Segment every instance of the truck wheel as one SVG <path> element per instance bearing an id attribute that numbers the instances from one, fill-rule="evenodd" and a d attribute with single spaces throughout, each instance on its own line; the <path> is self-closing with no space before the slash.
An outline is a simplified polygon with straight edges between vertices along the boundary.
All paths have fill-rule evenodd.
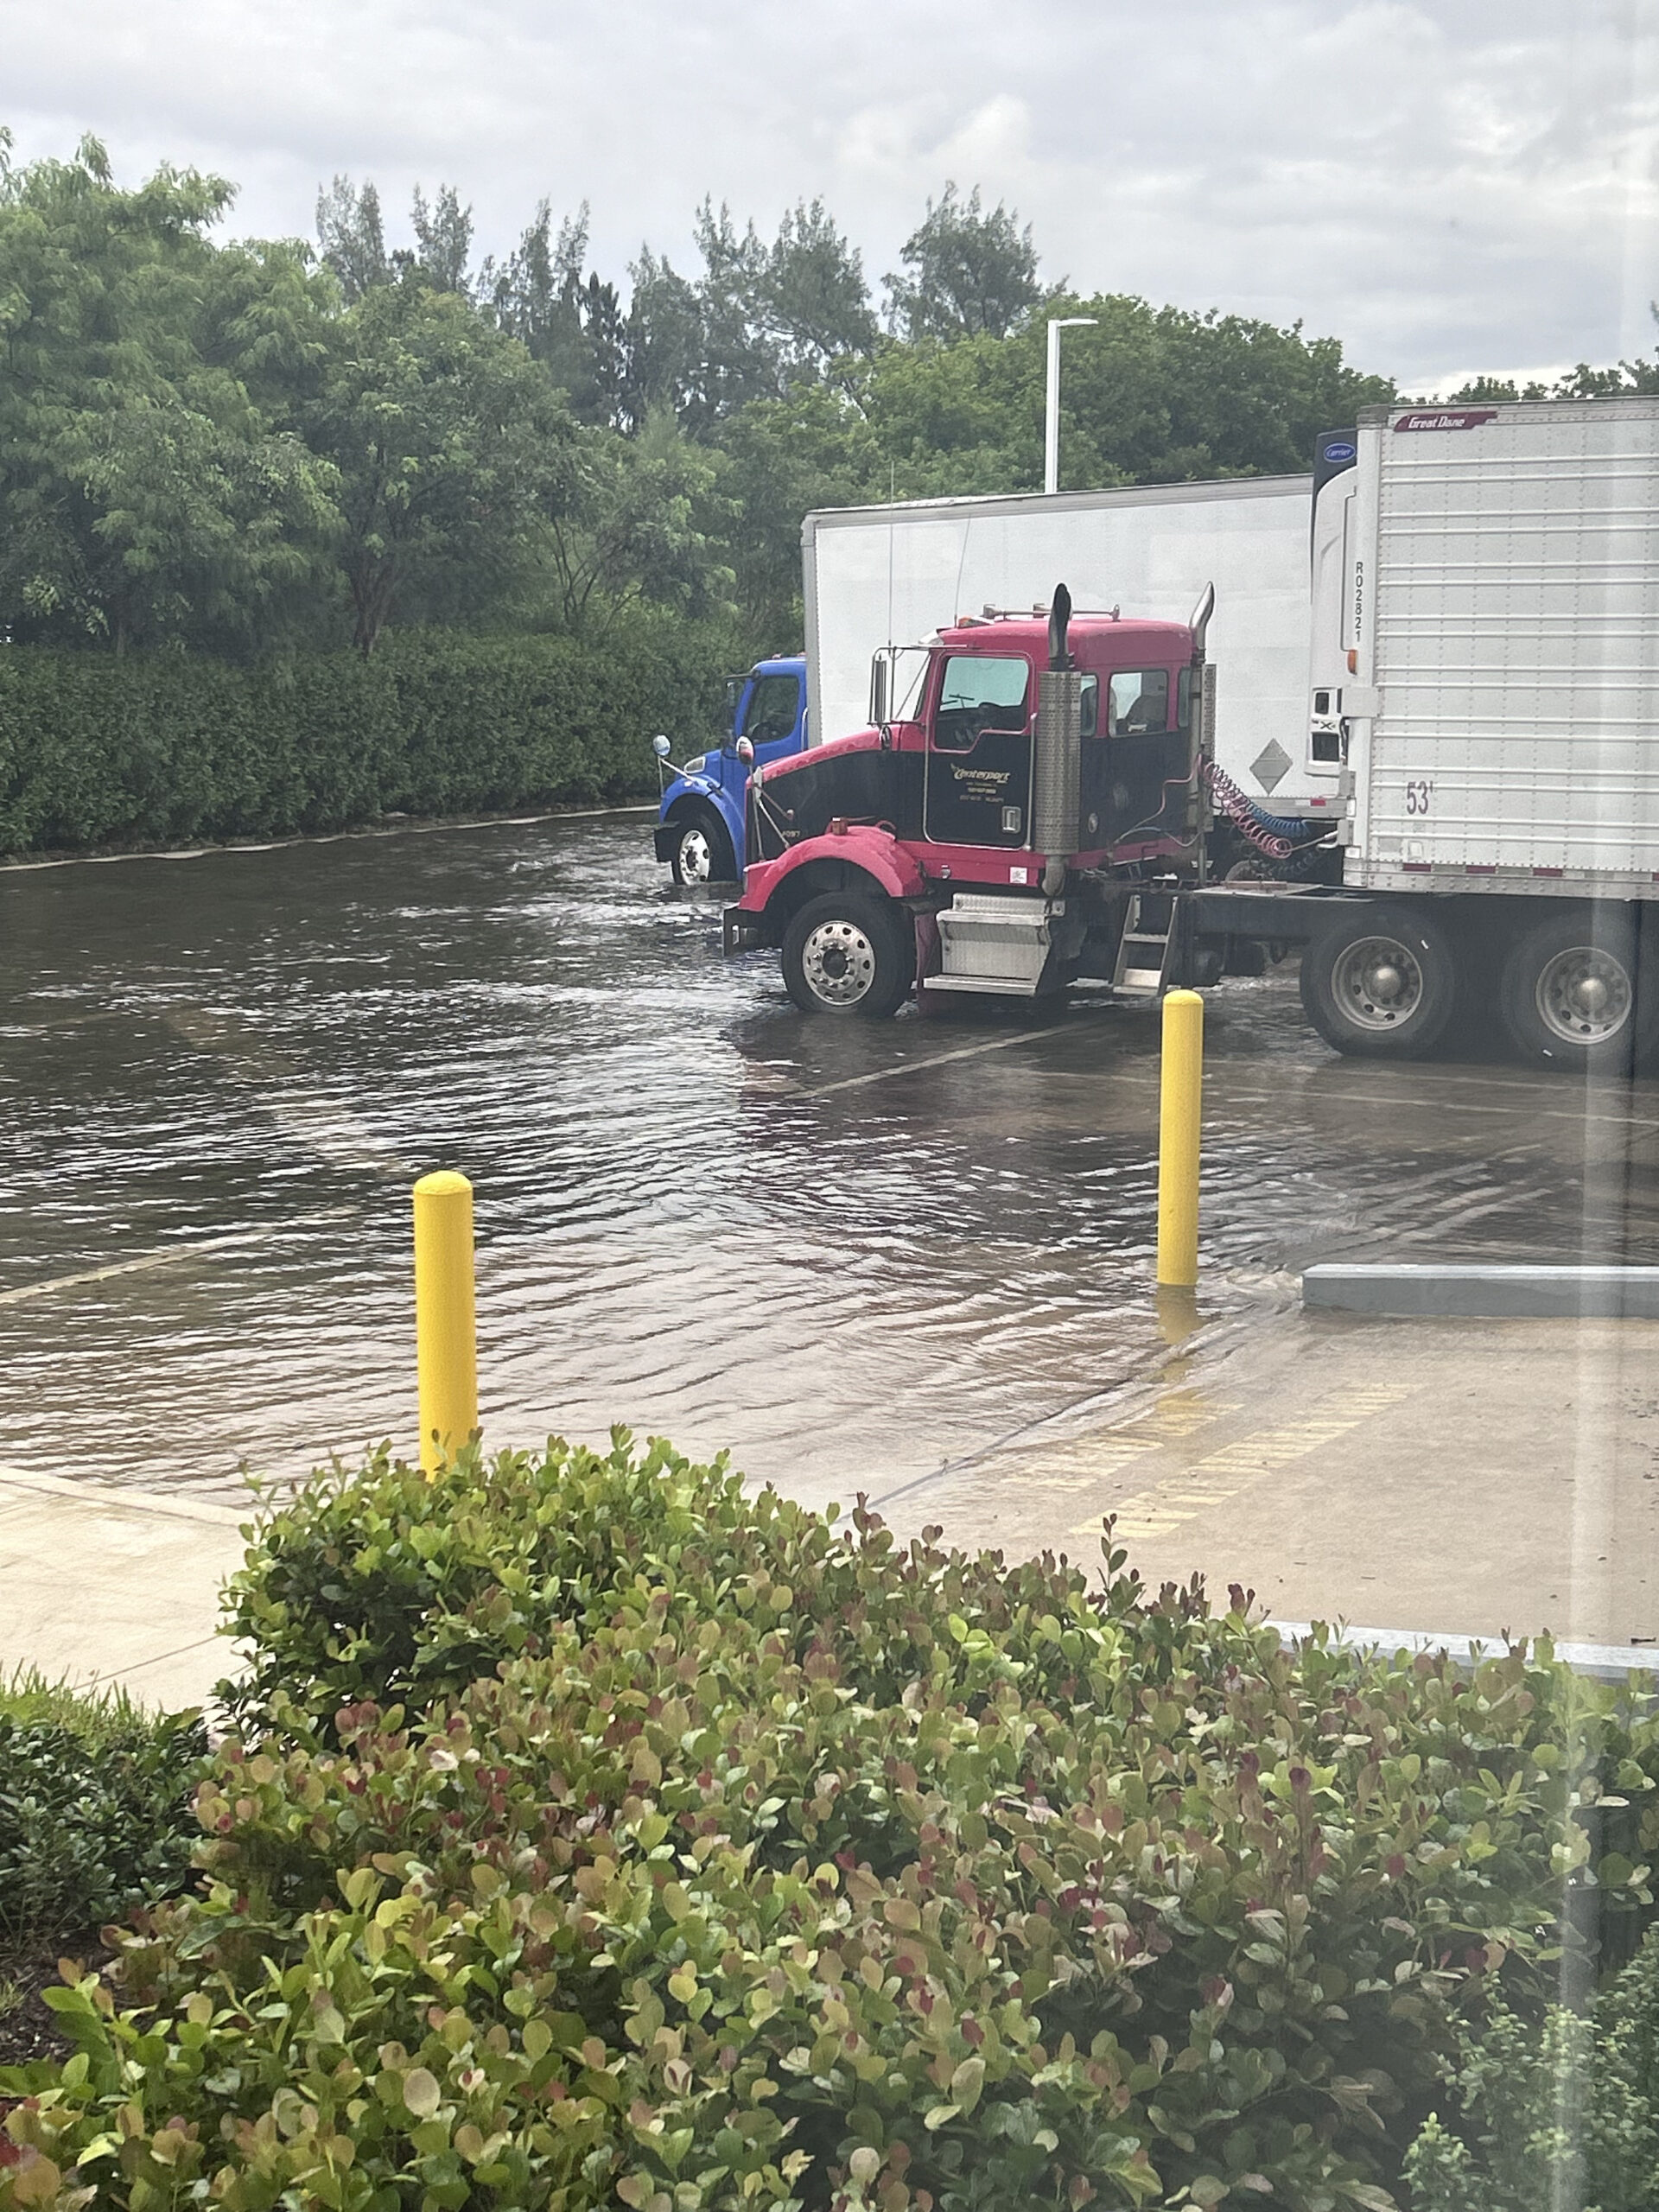
<path id="1" fill-rule="evenodd" d="M 1525 1055 L 1550 1066 L 1599 1072 L 1626 1071 L 1653 1042 L 1659 1010 L 1653 988 L 1640 990 L 1636 931 L 1626 916 L 1590 910 L 1551 918 L 1535 926 L 1513 947 L 1503 966 L 1499 1002 L 1507 1034 Z"/>
<path id="2" fill-rule="evenodd" d="M 892 1015 L 907 995 L 915 976 L 914 931 L 904 912 L 886 899 L 855 893 L 832 893 L 808 901 L 790 922 L 782 943 L 782 974 L 791 997 L 803 1011 L 883 1019 Z"/>
<path id="3" fill-rule="evenodd" d="M 671 861 L 671 874 L 676 884 L 694 887 L 711 882 L 735 880 L 736 872 L 730 839 L 723 825 L 711 813 L 699 812 L 677 823 L 678 834 Z"/>
<path id="4" fill-rule="evenodd" d="M 1455 972 L 1449 944 L 1439 924 L 1402 906 L 1380 906 L 1357 911 L 1312 941 L 1303 953 L 1300 982 L 1302 1003 L 1310 1021 L 1329 1045 L 1347 1056 L 1409 1059 L 1425 1056 L 1444 1033 L 1455 1007 Z"/>

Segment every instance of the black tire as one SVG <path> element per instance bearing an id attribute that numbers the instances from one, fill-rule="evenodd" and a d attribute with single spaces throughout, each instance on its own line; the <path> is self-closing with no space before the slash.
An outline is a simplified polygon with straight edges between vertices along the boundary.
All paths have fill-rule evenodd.
<path id="1" fill-rule="evenodd" d="M 891 1016 L 908 995 L 915 977 L 914 928 L 904 910 L 885 898 L 855 892 L 836 892 L 810 900 L 790 921 L 784 938 L 780 957 L 784 980 L 792 1001 L 804 1012 L 881 1020 Z"/>
<path id="2" fill-rule="evenodd" d="M 1504 962 L 1499 989 L 1499 1007 L 1506 1034 L 1524 1056 L 1547 1066 L 1592 1073 L 1627 1073 L 1653 1046 L 1659 1021 L 1659 988 L 1642 976 L 1634 920 L 1617 909 L 1575 908 L 1539 923 L 1514 945 Z"/>
<path id="3" fill-rule="evenodd" d="M 1311 1023 L 1331 1046 L 1347 1056 L 1405 1060 L 1425 1057 L 1440 1039 L 1452 1019 L 1456 1001 L 1456 970 L 1448 939 L 1440 924 L 1408 907 L 1380 904 L 1346 914 L 1308 944 L 1302 957 L 1300 987 L 1303 1006 Z"/>
<path id="4" fill-rule="evenodd" d="M 670 861 L 674 882 L 685 887 L 697 887 L 710 883 L 736 880 L 736 867 L 730 838 L 722 823 L 710 810 L 700 808 L 690 813 L 675 817 L 676 842 Z"/>

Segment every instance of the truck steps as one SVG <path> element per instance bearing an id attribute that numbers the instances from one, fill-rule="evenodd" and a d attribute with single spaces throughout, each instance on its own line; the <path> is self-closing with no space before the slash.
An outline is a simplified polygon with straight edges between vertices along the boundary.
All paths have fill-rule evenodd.
<path id="1" fill-rule="evenodd" d="M 1046 900 L 958 893 L 938 917 L 941 953 L 941 972 L 927 979 L 933 986 L 949 990 L 1036 996 L 1048 957 L 1051 941 Z"/>
<path id="2" fill-rule="evenodd" d="M 1155 1000 L 1163 993 L 1168 972 L 1174 919 L 1174 901 L 1166 896 L 1150 897 L 1134 894 L 1128 900 L 1112 979 L 1114 992 L 1122 998 Z M 1161 920 L 1156 910 L 1162 908 Z"/>

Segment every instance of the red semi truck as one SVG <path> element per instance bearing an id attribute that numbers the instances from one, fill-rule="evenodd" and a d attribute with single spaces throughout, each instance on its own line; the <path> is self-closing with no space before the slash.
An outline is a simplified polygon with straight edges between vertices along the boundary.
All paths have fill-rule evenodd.
<path id="1" fill-rule="evenodd" d="M 1109 978 L 1122 995 L 1155 997 L 1179 965 L 1219 972 L 1226 944 L 1176 946 L 1179 912 L 1171 894 L 1202 878 L 1207 753 L 1204 645 L 1212 592 L 1185 624 L 1072 611 L 1063 585 L 1051 610 L 961 620 L 915 654 L 878 656 L 873 726 L 750 778 L 748 859 L 742 899 L 726 915 L 728 950 L 762 942 L 779 948 L 786 988 L 804 1010 L 891 1014 L 912 988 L 1038 996 L 1084 975 Z"/>

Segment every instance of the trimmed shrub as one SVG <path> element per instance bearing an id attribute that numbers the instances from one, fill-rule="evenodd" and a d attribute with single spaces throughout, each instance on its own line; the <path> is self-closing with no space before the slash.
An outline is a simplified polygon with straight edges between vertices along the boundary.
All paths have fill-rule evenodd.
<path id="1" fill-rule="evenodd" d="M 327 832 L 400 812 L 427 817 L 622 801 L 655 791 L 651 737 L 662 728 L 691 748 L 716 730 L 734 645 L 726 632 L 644 617 L 616 642 L 601 646 L 569 639 L 416 632 L 394 635 L 371 659 L 344 652 L 242 666 L 173 655 L 123 659 L 29 647 L 0 648 L 0 851 L 130 846 Z"/>
<path id="2" fill-rule="evenodd" d="M 89 2187 L 100 2206 L 632 2207 L 634 2212 L 911 2212 L 1273 2202 L 1302 2212 L 1381 2211 L 1454 2044 L 1454 2006 L 1498 1980 L 1535 2006 L 1576 1933 L 1563 1897 L 1591 1884 L 1634 1933 L 1650 1904 L 1646 1867 L 1592 1835 L 1580 1807 L 1616 1783 L 1631 1822 L 1652 1824 L 1659 1763 L 1652 1698 L 1583 1683 L 1541 1651 L 1501 1653 L 1463 1675 L 1439 1659 L 1355 1656 L 1317 1637 L 1292 1654 L 1235 1603 L 1214 1615 L 1197 1585 L 1149 1592 L 1109 1542 L 1103 1586 L 1067 1564 L 900 1545 L 862 1509 L 849 1528 L 618 1433 L 612 1452 L 465 1457 L 435 1482 L 382 1458 L 357 1482 L 322 1479 L 256 1527 L 231 1618 L 256 1646 L 242 1739 L 222 1747 L 200 1790 L 201 1891 L 139 1916 L 105 1975 L 77 1974 L 53 1999 L 78 2054 L 66 2067 L 14 2069 L 0 2204 L 67 2204 Z"/>
<path id="3" fill-rule="evenodd" d="M 1425 2212 L 1572 2212 L 1592 2205 L 1599 2212 L 1649 2212 L 1659 2201 L 1659 1931 L 1655 1931 L 1587 2013 L 1553 2005 L 1540 2022 L 1521 2018 L 1499 1999 L 1478 2026 L 1464 2031 L 1452 2080 L 1452 2126 L 1432 2115 L 1405 2161 L 1413 2205 Z"/>
<path id="4" fill-rule="evenodd" d="M 190 1883 L 192 1853 L 200 1834 L 190 1806 L 207 1747 L 196 1714 L 149 1716 L 122 1697 L 79 1696 L 37 1680 L 0 1687 L 0 1952 L 15 1952 L 94 1929 L 137 1904 L 176 1892 Z"/>

